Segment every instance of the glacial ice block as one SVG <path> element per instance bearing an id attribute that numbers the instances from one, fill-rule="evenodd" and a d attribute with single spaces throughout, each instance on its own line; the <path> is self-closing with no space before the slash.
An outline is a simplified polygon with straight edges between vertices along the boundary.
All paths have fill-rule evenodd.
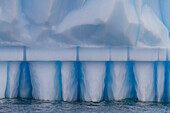
<path id="1" fill-rule="evenodd" d="M 89 101 L 98 102 L 102 100 L 103 98 L 103 93 L 105 85 L 104 82 L 105 75 L 106 71 L 105 62 L 82 62 L 81 65 L 82 78 L 81 89 L 81 99 L 85 101 Z"/>
<path id="2" fill-rule="evenodd" d="M 78 101 L 91 101 L 96 102 L 108 100 L 119 100 L 129 98 L 136 98 L 142 101 L 149 101 L 170 102 L 170 39 L 169 35 L 170 27 L 170 2 L 167 0 L 106 0 L 80 0 L 0 0 L 0 98 L 11 98 L 15 97 L 28 98 L 47 100 Z"/>
<path id="3" fill-rule="evenodd" d="M 30 72 L 31 76 L 32 90 L 32 94 L 33 98 L 37 99 L 48 100 L 61 100 L 61 80 L 60 63 L 58 62 L 30 62 Z"/>

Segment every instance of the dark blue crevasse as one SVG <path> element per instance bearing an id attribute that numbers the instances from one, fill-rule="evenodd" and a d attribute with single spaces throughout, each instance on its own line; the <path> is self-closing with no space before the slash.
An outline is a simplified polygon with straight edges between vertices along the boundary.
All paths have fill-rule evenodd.
<path id="1" fill-rule="evenodd" d="M 18 93 L 18 97 L 25 98 L 32 98 L 32 87 L 30 73 L 29 67 L 29 63 L 27 62 L 22 62 L 20 66 L 20 73 L 19 82 Z"/>
<path id="2" fill-rule="evenodd" d="M 132 98 L 137 98 L 136 87 L 137 83 L 136 85 L 135 75 L 133 70 L 134 62 L 132 61 L 128 61 L 128 65 L 127 63 L 129 70 L 128 69 L 129 73 L 129 81 L 131 88 L 131 89 L 130 93 Z"/>

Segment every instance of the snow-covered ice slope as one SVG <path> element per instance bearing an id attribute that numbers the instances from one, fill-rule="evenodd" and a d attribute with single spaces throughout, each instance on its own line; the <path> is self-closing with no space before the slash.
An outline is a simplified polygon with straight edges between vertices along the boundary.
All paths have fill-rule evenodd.
<path id="1" fill-rule="evenodd" d="M 136 98 L 142 101 L 149 101 L 170 102 L 170 15 L 170 0 L 0 0 L 0 98 L 13 98 L 17 97 L 26 98 L 30 98 L 46 100 L 81 101 L 91 101 L 96 102 L 104 100 L 120 100 L 128 98 Z"/>

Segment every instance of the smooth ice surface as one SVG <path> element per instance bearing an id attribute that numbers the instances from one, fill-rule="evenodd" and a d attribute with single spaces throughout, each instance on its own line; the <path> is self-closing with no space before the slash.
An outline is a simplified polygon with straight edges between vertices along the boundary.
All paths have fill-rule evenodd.
<path id="1" fill-rule="evenodd" d="M 54 49 L 44 48 L 26 48 L 26 56 L 25 56 L 27 61 L 75 61 L 77 58 L 77 49 L 75 48 L 54 48 L 56 49 L 52 48 Z"/>
<path id="2" fill-rule="evenodd" d="M 0 47 L 0 61 L 23 61 L 23 55 L 24 57 L 23 52 L 23 47 L 10 47 L 6 46 L 8 47 Z"/>
<path id="3" fill-rule="evenodd" d="M 128 51 L 129 53 L 128 48 L 111 48 L 110 51 L 110 60 L 113 61 L 127 61 L 129 56 L 128 55 Z"/>
<path id="4" fill-rule="evenodd" d="M 101 47 L 114 47 L 112 46 L 125 47 L 169 47 L 170 40 L 169 37 L 170 24 L 169 7 L 169 1 L 167 0 L 107 0 L 107 2 L 104 0 L 75 0 L 73 1 L 67 0 L 9 0 L 0 0 L 0 45 L 6 46 L 11 45 L 15 46 L 38 47 L 38 48 L 45 47 Z"/>
<path id="5" fill-rule="evenodd" d="M 109 61 L 110 54 L 109 53 L 109 48 L 79 48 L 79 52 L 78 57 L 79 59 L 77 60 L 84 61 Z"/>
<path id="6" fill-rule="evenodd" d="M 166 48 L 159 48 L 158 51 L 158 61 L 164 61 L 168 60 L 167 57 L 168 56 L 167 53 L 168 53 Z"/>
<path id="7" fill-rule="evenodd" d="M 129 60 L 134 61 L 157 61 L 158 59 L 158 49 L 154 48 L 131 48 L 129 54 Z"/>

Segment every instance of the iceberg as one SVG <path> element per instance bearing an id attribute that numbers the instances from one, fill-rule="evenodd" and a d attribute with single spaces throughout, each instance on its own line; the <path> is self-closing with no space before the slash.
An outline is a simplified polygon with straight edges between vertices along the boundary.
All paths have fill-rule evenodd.
<path id="1" fill-rule="evenodd" d="M 129 98 L 143 101 L 170 102 L 170 26 L 170 2 L 166 0 L 81 0 L 0 0 L 0 98 L 30 98 L 44 100 L 49 100 L 66 101 L 70 102 L 75 101 L 90 101 L 94 102 L 105 101 L 120 100 Z"/>

